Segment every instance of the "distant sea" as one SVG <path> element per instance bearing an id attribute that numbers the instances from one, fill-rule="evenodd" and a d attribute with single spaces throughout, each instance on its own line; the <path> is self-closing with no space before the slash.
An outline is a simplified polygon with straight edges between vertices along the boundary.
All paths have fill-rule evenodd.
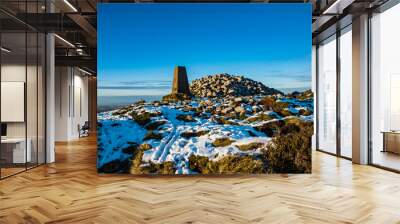
<path id="1" fill-rule="evenodd" d="M 102 112 L 112 110 L 120 107 L 129 105 L 134 103 L 140 100 L 144 100 L 147 102 L 158 101 L 162 99 L 162 96 L 148 96 L 145 95 L 141 96 L 99 96 L 98 99 L 98 104 L 97 108 L 98 112 Z"/>

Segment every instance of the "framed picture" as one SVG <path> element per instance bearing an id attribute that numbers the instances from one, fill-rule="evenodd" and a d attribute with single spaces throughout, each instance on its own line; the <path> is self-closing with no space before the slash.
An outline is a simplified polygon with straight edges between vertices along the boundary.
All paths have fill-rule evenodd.
<path id="1" fill-rule="evenodd" d="M 97 167 L 99 173 L 160 174 L 172 175 L 197 174 L 255 174 L 278 173 L 311 173 L 311 138 L 313 134 L 313 94 L 311 90 L 311 4 L 98 4 L 98 156 Z"/>

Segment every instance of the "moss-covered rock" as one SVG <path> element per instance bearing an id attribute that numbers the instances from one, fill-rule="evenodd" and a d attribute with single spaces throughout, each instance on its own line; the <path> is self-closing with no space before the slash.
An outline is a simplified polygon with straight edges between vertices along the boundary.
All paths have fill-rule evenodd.
<path id="1" fill-rule="evenodd" d="M 258 131 L 265 133 L 268 137 L 272 137 L 278 133 L 279 133 L 279 129 L 285 125 L 285 122 L 281 120 L 277 120 L 273 121 L 256 126 L 254 128 Z"/>
<path id="2" fill-rule="evenodd" d="M 166 162 L 159 164 L 154 163 L 150 162 L 145 164 L 144 165 L 142 160 L 144 152 L 145 151 L 151 148 L 151 145 L 147 144 L 143 144 L 139 147 L 138 147 L 136 152 L 131 162 L 130 173 L 133 174 L 174 174 L 176 170 L 175 166 L 173 162 Z"/>
<path id="3" fill-rule="evenodd" d="M 101 173 L 129 173 L 129 170 L 131 166 L 131 162 L 129 159 L 125 160 L 121 160 L 118 159 L 111 161 L 98 168 L 98 172 Z"/>
<path id="4" fill-rule="evenodd" d="M 269 115 L 262 113 L 263 114 L 259 114 L 259 115 L 247 118 L 246 121 L 250 122 L 251 123 L 259 121 L 266 121 L 274 119 L 275 117 L 271 115 Z"/>
<path id="5" fill-rule="evenodd" d="M 259 101 L 259 104 L 265 107 L 263 108 L 266 110 L 271 110 L 276 100 L 272 97 L 270 96 L 266 96 L 268 97 L 265 97 Z"/>
<path id="6" fill-rule="evenodd" d="M 174 163 L 169 161 L 169 162 L 160 163 L 160 164 L 150 162 L 147 164 L 142 165 L 140 168 L 140 174 L 157 174 L 170 175 L 175 174 L 176 169 Z"/>
<path id="7" fill-rule="evenodd" d="M 217 161 L 210 160 L 206 157 L 202 156 L 197 156 L 193 155 L 189 157 L 189 168 L 192 170 L 197 172 L 201 174 L 238 174 L 236 173 L 249 174 L 263 173 L 266 171 L 264 163 L 261 159 L 257 159 L 250 156 L 245 156 L 241 157 L 237 156 L 227 156 Z"/>
<path id="8" fill-rule="evenodd" d="M 209 161 L 208 157 L 202 156 L 197 156 L 193 154 L 189 157 L 189 167 L 190 169 L 201 173 L 201 172 L 207 165 L 207 164 Z"/>
<path id="9" fill-rule="evenodd" d="M 130 155 L 134 154 L 139 146 L 137 143 L 132 143 L 127 147 L 122 149 L 122 152 L 126 154 L 130 154 Z"/>
<path id="10" fill-rule="evenodd" d="M 189 114 L 180 114 L 176 116 L 176 119 L 181 121 L 188 122 L 193 122 L 197 121 L 193 118 L 193 116 Z"/>
<path id="11" fill-rule="evenodd" d="M 144 151 L 148 150 L 152 148 L 152 145 L 151 145 L 147 143 L 144 143 L 140 145 L 139 148 L 139 149 Z"/>
<path id="12" fill-rule="evenodd" d="M 289 110 L 285 109 L 283 110 L 282 110 L 278 112 L 277 112 L 281 117 L 285 117 L 293 115 Z"/>
<path id="13" fill-rule="evenodd" d="M 260 148 L 264 146 L 264 143 L 257 142 L 253 142 L 251 143 L 239 145 L 235 145 L 242 151 L 247 151 L 254 150 Z"/>
<path id="14" fill-rule="evenodd" d="M 160 140 L 164 137 L 161 134 L 153 131 L 148 131 L 145 136 L 144 135 L 143 141 L 153 139 Z"/>
<path id="15" fill-rule="evenodd" d="M 158 128 L 166 123 L 167 122 L 162 120 L 160 121 L 155 121 L 147 124 L 143 127 L 146 128 L 148 130 L 157 130 Z"/>
<path id="16" fill-rule="evenodd" d="M 148 112 L 141 113 L 139 114 L 135 112 L 132 112 L 131 115 L 133 120 L 139 124 L 139 125 L 143 126 L 147 124 L 151 121 L 152 114 Z"/>
<path id="17" fill-rule="evenodd" d="M 288 102 L 276 101 L 278 102 L 274 102 L 272 106 L 273 111 L 275 111 L 275 112 L 283 110 L 289 107 L 289 103 Z"/>
<path id="18" fill-rule="evenodd" d="M 226 125 L 237 125 L 239 124 L 235 122 L 225 118 L 226 117 L 220 117 L 214 116 L 213 118 L 213 122 L 214 120 L 217 124 Z"/>
<path id="19" fill-rule="evenodd" d="M 313 112 L 311 110 L 307 109 L 300 109 L 299 111 L 299 115 L 308 116 L 313 114 Z"/>
<path id="20" fill-rule="evenodd" d="M 199 131 L 195 132 L 197 131 L 191 132 L 192 131 L 183 132 L 181 133 L 181 137 L 187 138 L 198 137 L 206 134 L 209 133 L 209 130 L 201 130 L 203 131 Z"/>
<path id="21" fill-rule="evenodd" d="M 222 147 L 227 146 L 236 141 L 229 139 L 231 138 L 225 137 L 222 138 L 219 138 L 215 140 L 212 144 L 214 147 Z"/>
<path id="22" fill-rule="evenodd" d="M 162 100 L 165 101 L 173 101 L 171 102 L 180 101 L 189 100 L 193 97 L 191 96 L 186 94 L 180 93 L 172 93 L 162 97 Z"/>
<path id="23" fill-rule="evenodd" d="M 128 114 L 129 108 L 122 108 L 118 110 L 117 110 L 112 113 L 113 116 L 121 116 L 126 114 L 127 112 Z"/>

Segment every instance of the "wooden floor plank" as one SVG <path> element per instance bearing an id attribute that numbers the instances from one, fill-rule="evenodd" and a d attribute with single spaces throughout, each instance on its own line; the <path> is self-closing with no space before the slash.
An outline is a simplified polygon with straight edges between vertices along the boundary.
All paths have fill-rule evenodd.
<path id="1" fill-rule="evenodd" d="M 309 175 L 277 175 L 214 177 L 142 177 L 126 175 L 97 175 L 96 170 L 96 141 L 94 136 L 69 143 L 56 144 L 56 163 L 40 167 L 0 181 L 0 223 L 400 223 L 400 175 L 368 166 L 355 165 L 348 161 L 318 152 L 313 152 L 313 173 Z"/>

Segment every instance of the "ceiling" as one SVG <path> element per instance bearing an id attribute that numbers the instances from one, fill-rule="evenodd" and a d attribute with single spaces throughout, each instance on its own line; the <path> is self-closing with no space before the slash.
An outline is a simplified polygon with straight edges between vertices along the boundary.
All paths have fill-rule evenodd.
<path id="1" fill-rule="evenodd" d="M 314 40 L 339 20 L 350 14 L 353 15 L 380 5 L 388 0 L 246 0 L 221 0 L 217 1 L 209 0 L 153 0 L 48 0 L 30 0 L 1 0 L 0 5 L 0 19 L 2 31 L 5 32 L 15 33 L 28 28 L 33 31 L 44 32 L 53 32 L 57 34 L 55 42 L 56 46 L 56 65 L 61 65 L 78 66 L 95 74 L 97 65 L 97 13 L 96 9 L 97 3 L 150 3 L 155 2 L 159 3 L 176 2 L 229 2 L 276 3 L 311 3 L 313 7 L 312 27 L 313 35 Z M 6 38 L 12 38 L 10 33 Z M 14 40 L 19 41 L 18 37 Z"/>

